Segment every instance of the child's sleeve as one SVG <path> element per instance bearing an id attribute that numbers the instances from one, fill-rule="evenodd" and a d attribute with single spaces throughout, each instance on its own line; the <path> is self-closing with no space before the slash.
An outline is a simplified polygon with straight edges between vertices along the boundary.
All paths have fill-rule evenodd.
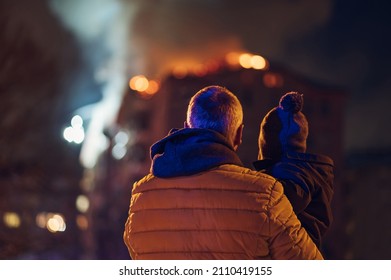
<path id="1" fill-rule="evenodd" d="M 313 188 L 313 184 L 311 181 L 311 176 L 308 175 L 303 168 L 298 168 L 295 164 L 285 163 L 277 163 L 271 171 L 271 175 L 280 181 L 284 188 L 284 192 L 287 197 L 291 203 L 296 214 L 301 213 L 308 205 L 311 201 L 311 197 L 314 190 Z"/>

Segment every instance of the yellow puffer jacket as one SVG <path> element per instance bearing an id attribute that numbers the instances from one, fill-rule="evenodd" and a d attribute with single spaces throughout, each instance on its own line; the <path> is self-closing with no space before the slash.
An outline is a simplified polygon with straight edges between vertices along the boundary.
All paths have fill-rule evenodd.
<path id="1" fill-rule="evenodd" d="M 230 164 L 226 164 L 194 175 L 170 178 L 158 178 L 150 174 L 134 184 L 128 218 L 125 226 L 124 241 L 127 246 L 132 259 L 319 259 L 323 259 L 321 254 L 306 232 L 301 226 L 287 198 L 283 193 L 283 186 L 272 177 L 246 168 Z"/>

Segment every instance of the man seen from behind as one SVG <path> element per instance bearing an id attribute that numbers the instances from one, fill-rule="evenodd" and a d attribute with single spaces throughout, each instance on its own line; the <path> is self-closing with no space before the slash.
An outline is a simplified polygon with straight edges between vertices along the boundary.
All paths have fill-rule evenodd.
<path id="1" fill-rule="evenodd" d="M 244 167 L 236 152 L 242 141 L 243 123 L 243 114 L 242 107 L 237 97 L 226 88 L 219 86 L 210 86 L 202 89 L 192 97 L 188 106 L 185 128 L 171 130 L 169 134 L 151 147 L 151 157 L 152 161 L 150 173 L 133 185 L 128 218 L 125 225 L 124 240 L 132 259 L 197 259 L 242 259 L 323 259 L 322 255 L 296 217 L 280 183 L 270 176 Z"/>

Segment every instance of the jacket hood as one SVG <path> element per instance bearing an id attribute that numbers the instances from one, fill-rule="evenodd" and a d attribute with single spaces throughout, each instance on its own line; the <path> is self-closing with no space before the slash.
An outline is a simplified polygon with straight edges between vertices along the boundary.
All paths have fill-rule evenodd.
<path id="1" fill-rule="evenodd" d="M 151 146 L 151 160 L 152 158 L 151 172 L 154 176 L 164 178 L 191 175 L 216 167 L 223 164 L 231 164 L 243 166 L 241 161 L 225 137 L 221 134 L 212 130 L 196 128 L 184 128 L 182 129 L 172 129 L 166 137 Z"/>

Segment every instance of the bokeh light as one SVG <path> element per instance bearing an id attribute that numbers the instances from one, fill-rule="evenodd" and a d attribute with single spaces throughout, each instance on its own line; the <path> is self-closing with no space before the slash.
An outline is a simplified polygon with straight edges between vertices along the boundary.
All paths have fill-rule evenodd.
<path id="1" fill-rule="evenodd" d="M 49 231 L 53 233 L 58 232 L 62 232 L 66 230 L 66 225 L 64 217 L 61 214 L 57 213 L 45 212 L 41 212 L 37 214 L 36 218 L 36 222 L 37 226 L 41 228 L 45 228 Z"/>
<path id="2" fill-rule="evenodd" d="M 84 213 L 88 211 L 90 203 L 88 197 L 84 195 L 79 195 L 76 199 L 76 207 L 80 213 L 81 212 Z"/>
<path id="3" fill-rule="evenodd" d="M 58 232 L 62 232 L 66 230 L 66 224 L 63 216 L 59 214 L 54 214 L 47 220 L 46 227 L 49 231 L 53 233 Z"/>
<path id="4" fill-rule="evenodd" d="M 261 56 L 257 55 L 253 55 L 255 56 L 252 56 L 250 61 L 251 63 L 252 68 L 259 70 L 265 69 L 267 64 L 266 60 Z"/>
<path id="5" fill-rule="evenodd" d="M 130 88 L 133 90 L 141 92 L 145 91 L 148 87 L 149 86 L 149 82 L 147 78 L 143 75 L 136 75 L 130 79 L 129 84 Z"/>
<path id="6" fill-rule="evenodd" d="M 20 218 L 18 214 L 14 212 L 5 212 L 3 216 L 3 220 L 5 225 L 10 228 L 17 228 L 20 226 L 21 222 Z"/>
<path id="7" fill-rule="evenodd" d="M 71 126 L 66 127 L 63 132 L 63 136 L 65 140 L 71 143 L 81 144 L 84 140 L 85 136 L 85 134 L 83 126 L 83 120 L 79 115 L 75 115 L 71 120 Z"/>
<path id="8" fill-rule="evenodd" d="M 76 222 L 77 226 L 82 230 L 87 230 L 89 225 L 87 217 L 83 215 L 77 215 Z"/>
<path id="9" fill-rule="evenodd" d="M 266 87 L 271 88 L 279 87 L 283 86 L 283 79 L 280 74 L 274 73 L 266 73 L 263 77 L 263 82 Z"/>
<path id="10" fill-rule="evenodd" d="M 252 55 L 248 53 L 244 53 L 239 56 L 239 62 L 242 67 L 248 69 L 252 67 L 252 61 L 251 63 Z"/>

